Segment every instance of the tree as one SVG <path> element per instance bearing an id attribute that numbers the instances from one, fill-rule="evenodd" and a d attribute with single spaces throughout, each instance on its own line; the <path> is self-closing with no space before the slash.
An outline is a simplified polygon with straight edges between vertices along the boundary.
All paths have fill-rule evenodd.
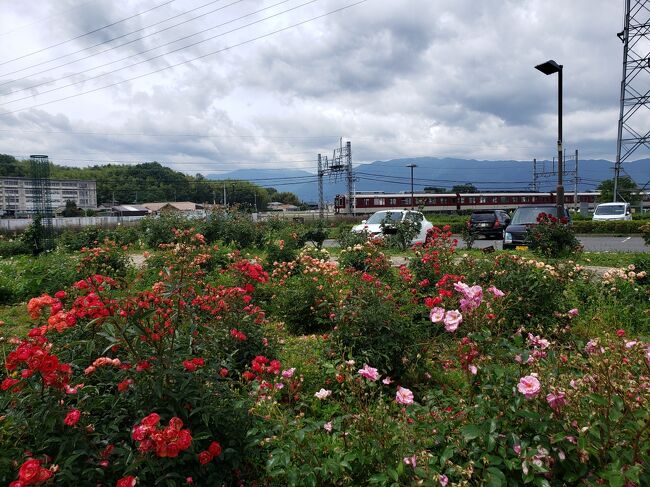
<path id="1" fill-rule="evenodd" d="M 279 192 L 273 196 L 276 201 L 286 204 L 289 204 L 297 206 L 301 204 L 299 199 L 294 193 L 288 192 Z"/>
<path id="2" fill-rule="evenodd" d="M 66 201 L 64 210 L 62 211 L 62 215 L 65 217 L 77 217 L 82 215 L 83 214 L 83 210 L 79 209 L 77 206 L 75 201 L 67 200 L 69 201 Z"/>
<path id="3" fill-rule="evenodd" d="M 19 161 L 10 155 L 4 154 L 0 154 L 0 176 L 7 177 L 22 177 L 26 175 L 24 169 L 21 165 Z"/>
<path id="4" fill-rule="evenodd" d="M 618 195 L 617 200 L 621 201 L 622 200 L 633 205 L 639 203 L 641 198 L 637 184 L 628 176 L 618 178 Z M 598 197 L 598 202 L 611 202 L 615 199 L 613 198 L 614 188 L 614 179 L 610 179 L 601 182 L 597 189 L 601 193 Z"/>
<path id="5" fill-rule="evenodd" d="M 466 184 L 462 184 L 453 186 L 451 192 L 454 193 L 477 193 L 478 189 L 471 183 L 464 183 Z"/>

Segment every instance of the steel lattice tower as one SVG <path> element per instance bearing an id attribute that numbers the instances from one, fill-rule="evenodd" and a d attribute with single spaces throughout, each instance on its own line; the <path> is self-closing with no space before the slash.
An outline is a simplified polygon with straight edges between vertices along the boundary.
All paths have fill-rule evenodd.
<path id="1" fill-rule="evenodd" d="M 50 168 L 48 155 L 30 155 L 30 169 L 32 181 L 33 195 L 33 216 L 40 215 L 43 232 L 41 245 L 45 251 L 53 248 L 53 222 L 54 212 L 52 204 L 51 194 Z"/>
<path id="2" fill-rule="evenodd" d="M 650 149 L 650 115 L 643 108 L 650 109 L 650 0 L 625 0 L 625 10 L 623 31 L 617 34 L 624 44 L 623 63 L 623 70 L 620 97 L 620 114 L 618 126 L 617 151 L 615 166 L 614 189 L 614 201 L 617 201 L 618 181 L 622 163 L 629 159 L 634 152 L 644 147 Z"/>
<path id="3" fill-rule="evenodd" d="M 347 193 L 347 212 L 354 215 L 354 176 L 352 164 L 352 159 L 351 142 L 347 140 L 345 147 L 341 138 L 339 148 L 334 149 L 331 161 L 325 156 L 318 154 L 318 180 L 319 202 L 319 217 L 322 219 L 324 215 L 325 201 L 324 202 L 323 180 L 325 175 L 328 175 L 336 181 L 339 175 L 345 173 L 346 177 Z"/>

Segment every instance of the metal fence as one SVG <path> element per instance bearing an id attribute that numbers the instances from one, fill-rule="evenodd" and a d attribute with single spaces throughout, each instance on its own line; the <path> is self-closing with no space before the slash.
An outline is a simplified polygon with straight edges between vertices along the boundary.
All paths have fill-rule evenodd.
<path id="1" fill-rule="evenodd" d="M 78 217 L 52 218 L 52 225 L 54 229 L 73 228 L 79 228 L 87 226 L 97 226 L 107 228 L 111 228 L 120 225 L 125 225 L 132 224 L 144 218 L 144 216 L 105 216 L 101 217 Z M 0 232 L 7 233 L 11 233 L 24 231 L 31 223 L 32 219 L 0 219 Z"/>

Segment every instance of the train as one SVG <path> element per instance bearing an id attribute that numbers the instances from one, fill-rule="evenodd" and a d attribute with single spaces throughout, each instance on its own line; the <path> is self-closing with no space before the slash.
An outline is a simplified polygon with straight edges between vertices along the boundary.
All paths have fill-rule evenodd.
<path id="1" fill-rule="evenodd" d="M 414 205 L 411 204 L 411 193 L 388 193 L 376 191 L 377 192 L 357 192 L 354 196 L 354 201 L 352 207 L 352 214 L 368 214 L 387 209 L 404 209 L 413 207 L 421 211 L 435 213 L 448 213 L 481 209 L 500 209 L 509 211 L 523 205 L 542 204 L 556 204 L 556 195 L 551 192 L 511 192 L 469 193 L 413 193 Z M 569 208 L 581 209 L 586 208 L 591 211 L 595 208 L 598 192 L 565 193 L 565 205 Z M 336 195 L 334 203 L 335 212 L 343 214 L 350 213 L 347 195 Z M 650 204 L 650 193 L 645 193 L 643 199 Z"/>

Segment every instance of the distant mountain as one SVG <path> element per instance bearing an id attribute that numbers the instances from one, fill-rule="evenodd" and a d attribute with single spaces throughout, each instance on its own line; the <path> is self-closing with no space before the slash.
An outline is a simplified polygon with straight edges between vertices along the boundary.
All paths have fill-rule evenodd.
<path id="1" fill-rule="evenodd" d="M 410 192 L 410 170 L 407 165 L 416 163 L 413 173 L 414 191 L 422 191 L 426 186 L 450 188 L 456 184 L 471 183 L 482 191 L 524 191 L 532 189 L 533 175 L 533 161 L 485 161 L 451 158 L 420 157 L 380 161 L 354 166 L 355 191 Z M 274 187 L 279 191 L 292 191 L 303 201 L 314 202 L 318 200 L 317 174 L 302 170 L 282 169 L 241 169 L 220 175 L 208 174 L 207 179 L 238 179 L 247 180 L 266 187 Z M 579 160 L 578 174 L 579 178 L 578 191 L 594 190 L 600 182 L 613 177 L 613 162 L 605 160 Z M 630 175 L 641 187 L 647 183 L 650 189 L 650 158 L 623 163 L 624 175 Z M 345 173 L 340 173 L 335 177 L 324 177 L 324 194 L 327 201 L 332 202 L 335 195 L 346 192 Z M 557 185 L 556 176 L 542 177 L 538 182 L 540 191 L 553 191 Z M 573 174 L 568 174 L 564 180 L 565 192 L 571 192 L 574 188 Z M 550 173 L 553 169 L 551 161 L 538 161 L 538 172 L 544 170 Z M 569 161 L 566 171 L 574 171 L 573 161 Z"/>

